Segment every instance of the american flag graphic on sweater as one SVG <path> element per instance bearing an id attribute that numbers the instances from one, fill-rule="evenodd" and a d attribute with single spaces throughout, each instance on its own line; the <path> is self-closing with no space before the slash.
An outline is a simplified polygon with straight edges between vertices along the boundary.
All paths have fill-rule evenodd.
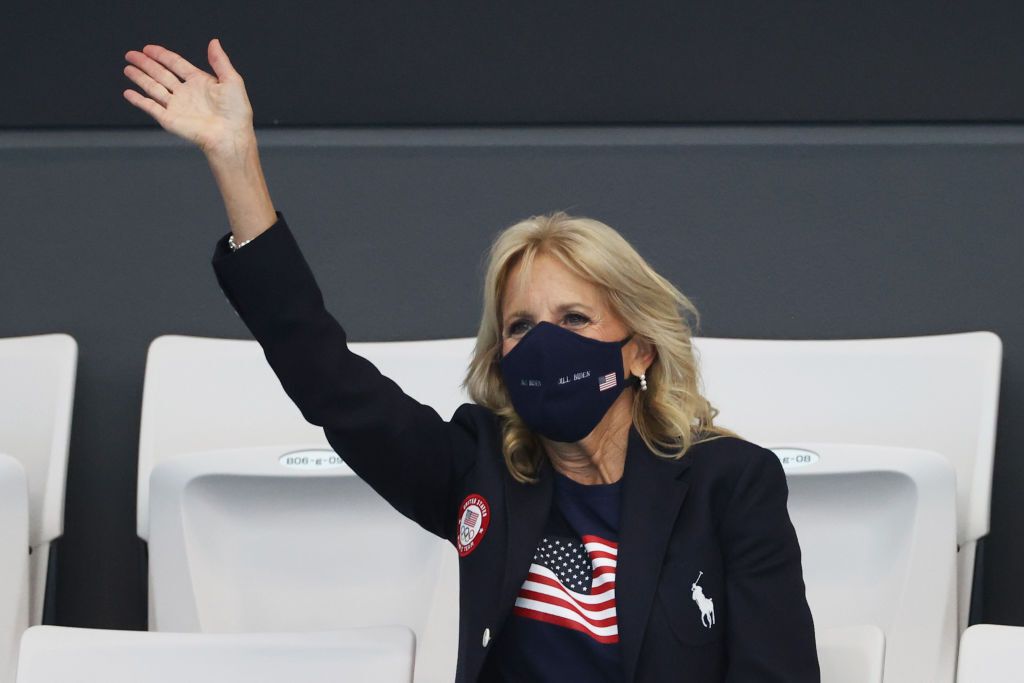
<path id="1" fill-rule="evenodd" d="M 615 596 L 615 580 L 618 544 L 595 535 L 583 535 L 581 539 L 553 536 L 545 536 L 538 545 L 527 577 L 518 594 L 513 611 L 517 615 L 581 631 L 600 643 L 618 643 L 618 637 Z"/>

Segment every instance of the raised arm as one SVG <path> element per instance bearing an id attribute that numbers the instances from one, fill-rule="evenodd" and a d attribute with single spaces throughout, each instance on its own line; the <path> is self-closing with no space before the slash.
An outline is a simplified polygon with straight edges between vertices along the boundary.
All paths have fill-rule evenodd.
<path id="1" fill-rule="evenodd" d="M 323 427 L 330 443 L 355 472 L 402 513 L 436 535 L 452 541 L 461 481 L 476 461 L 480 407 L 464 403 L 448 423 L 432 408 L 410 397 L 366 359 L 349 351 L 345 330 L 325 308 L 320 289 L 283 215 L 273 208 L 260 166 L 250 107 L 240 75 L 232 67 L 218 41 L 211 41 L 208 54 L 216 76 L 201 71 L 172 51 L 150 44 L 141 52 L 129 52 L 125 73 L 151 97 L 126 89 L 125 98 L 154 117 L 163 128 L 197 144 L 206 155 L 223 197 L 235 242 L 253 241 L 231 252 L 226 233 L 217 240 L 212 262 L 217 279 L 226 297 L 261 346 L 282 387 L 310 423 Z"/>
<path id="2" fill-rule="evenodd" d="M 477 433 L 472 410 L 483 410 L 466 403 L 458 409 L 449 424 L 434 409 L 410 397 L 366 359 L 349 351 L 345 330 L 324 307 L 321 291 L 283 215 L 278 211 L 276 222 L 253 242 L 231 253 L 225 233 L 217 242 L 212 261 L 217 280 L 228 299 L 261 346 L 272 369 L 307 421 L 323 427 L 330 443 L 354 471 L 402 513 L 436 535 L 452 540 L 462 479 L 476 461 Z"/>

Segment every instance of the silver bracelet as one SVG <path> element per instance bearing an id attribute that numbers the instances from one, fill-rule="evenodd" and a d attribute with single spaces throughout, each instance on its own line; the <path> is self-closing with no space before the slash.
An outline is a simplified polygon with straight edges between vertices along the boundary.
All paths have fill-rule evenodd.
<path id="1" fill-rule="evenodd" d="M 231 234 L 228 240 L 228 244 L 231 250 L 234 251 L 251 242 L 254 238 L 250 238 L 237 245 L 235 243 L 233 234 Z"/>

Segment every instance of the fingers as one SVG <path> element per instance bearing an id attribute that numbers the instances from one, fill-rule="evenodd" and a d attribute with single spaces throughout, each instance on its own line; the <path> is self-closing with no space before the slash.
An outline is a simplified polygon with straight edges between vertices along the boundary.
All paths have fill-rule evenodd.
<path id="1" fill-rule="evenodd" d="M 231 63 L 218 38 L 211 40 L 208 46 L 208 58 L 219 80 L 224 81 L 224 80 L 233 78 L 238 75 Z"/>
<path id="2" fill-rule="evenodd" d="M 166 87 L 156 81 L 138 68 L 130 64 L 124 68 L 124 74 L 129 78 L 154 100 L 164 107 L 166 107 L 171 93 Z"/>
<path id="3" fill-rule="evenodd" d="M 159 45 L 148 44 L 143 49 L 143 54 L 166 68 L 164 72 L 172 78 L 185 80 L 198 73 L 204 73 L 178 54 Z M 167 82 L 151 73 L 158 81 L 167 86 Z"/>
<path id="4" fill-rule="evenodd" d="M 138 51 L 130 51 L 125 54 L 126 60 L 132 64 L 138 70 L 169 93 L 173 93 L 176 88 L 182 84 L 178 77 L 149 55 Z M 128 75 L 126 66 L 126 75 Z"/>
<path id="5" fill-rule="evenodd" d="M 132 104 L 152 116 L 162 127 L 166 127 L 164 124 L 164 118 L 166 110 L 159 104 L 150 99 L 143 96 L 131 89 L 126 89 L 123 93 L 124 97 Z"/>

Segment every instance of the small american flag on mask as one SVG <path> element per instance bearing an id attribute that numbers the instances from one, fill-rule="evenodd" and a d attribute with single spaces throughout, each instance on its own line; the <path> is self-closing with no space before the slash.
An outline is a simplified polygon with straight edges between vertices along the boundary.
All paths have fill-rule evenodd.
<path id="1" fill-rule="evenodd" d="M 617 382 L 616 373 L 613 372 L 606 375 L 599 377 L 598 380 L 599 391 L 603 391 L 615 387 Z"/>

